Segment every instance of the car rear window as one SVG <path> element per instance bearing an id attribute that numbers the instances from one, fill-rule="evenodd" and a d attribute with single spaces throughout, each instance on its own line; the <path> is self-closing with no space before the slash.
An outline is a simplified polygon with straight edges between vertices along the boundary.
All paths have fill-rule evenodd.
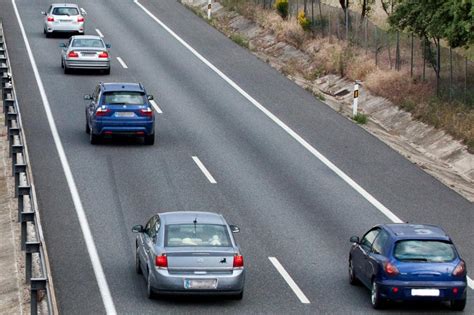
<path id="1" fill-rule="evenodd" d="M 110 105 L 136 105 L 145 104 L 146 100 L 145 99 L 145 94 L 142 92 L 119 91 L 118 91 L 113 92 L 108 92 L 104 93 L 104 98 L 105 104 Z"/>
<path id="2" fill-rule="evenodd" d="M 456 257 L 456 253 L 453 245 L 448 242 L 429 240 L 405 240 L 397 242 L 394 251 L 394 255 L 397 260 L 404 261 L 436 262 L 448 262 L 454 260 Z"/>
<path id="3" fill-rule="evenodd" d="M 74 39 L 72 43 L 72 47 L 76 48 L 81 47 L 89 47 L 100 48 L 104 48 L 105 46 L 102 40 L 98 39 Z"/>
<path id="4" fill-rule="evenodd" d="M 55 7 L 52 12 L 53 15 L 57 15 L 72 16 L 79 15 L 79 12 L 77 8 L 65 7 Z"/>
<path id="5" fill-rule="evenodd" d="M 230 247 L 231 243 L 226 226 L 214 224 L 173 224 L 165 226 L 165 241 L 164 243 L 166 247 Z"/>

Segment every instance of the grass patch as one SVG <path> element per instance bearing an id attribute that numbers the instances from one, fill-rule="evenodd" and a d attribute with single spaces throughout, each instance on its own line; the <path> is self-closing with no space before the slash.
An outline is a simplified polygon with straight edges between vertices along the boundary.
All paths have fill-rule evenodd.
<path id="1" fill-rule="evenodd" d="M 324 101 L 326 100 L 325 96 L 323 96 L 325 95 L 319 92 L 317 92 L 313 94 L 319 99 L 319 100 Z"/>
<path id="2" fill-rule="evenodd" d="M 366 124 L 367 122 L 367 115 L 366 115 L 362 113 L 357 113 L 353 118 L 353 120 L 357 122 L 359 124 Z"/>
<path id="3" fill-rule="evenodd" d="M 240 34 L 236 33 L 232 33 L 229 38 L 237 44 L 243 47 L 248 49 L 249 47 L 249 43 L 248 39 L 244 36 Z"/>

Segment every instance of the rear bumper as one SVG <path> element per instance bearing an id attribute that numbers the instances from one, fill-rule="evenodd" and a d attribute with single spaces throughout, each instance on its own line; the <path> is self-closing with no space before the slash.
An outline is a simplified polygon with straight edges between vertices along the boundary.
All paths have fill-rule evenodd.
<path id="1" fill-rule="evenodd" d="M 154 134 L 154 121 L 140 121 L 136 122 L 132 121 L 119 121 L 115 122 L 111 121 L 105 122 L 96 122 L 93 126 L 92 130 L 94 134 L 103 135 L 130 135 L 141 136 Z"/>
<path id="2" fill-rule="evenodd" d="M 396 301 L 416 301 L 420 300 L 429 301 L 446 301 L 462 299 L 466 297 L 466 282 L 460 281 L 450 281 L 442 282 L 444 281 L 421 282 L 412 282 L 389 280 L 378 283 L 379 285 L 381 296 L 386 299 Z M 412 289 L 435 289 L 439 290 L 439 296 L 417 296 L 412 294 Z M 394 288 L 398 288 L 398 292 L 394 292 Z M 458 291 L 455 293 L 455 288 Z"/>
<path id="3" fill-rule="evenodd" d="M 70 24 L 56 24 L 53 22 L 47 22 L 45 25 L 45 29 L 48 33 L 57 32 L 73 32 L 84 33 L 84 23 Z"/>
<path id="4" fill-rule="evenodd" d="M 70 68 L 71 69 L 109 69 L 110 67 L 110 61 L 106 61 L 86 60 L 70 60 L 66 59 L 65 62 L 66 67 Z"/>
<path id="5" fill-rule="evenodd" d="M 177 294 L 202 294 L 209 295 L 207 294 L 228 295 L 238 294 L 243 291 L 245 279 L 245 270 L 234 270 L 230 275 L 217 275 L 213 274 L 205 275 L 196 275 L 192 274 L 186 275 L 175 275 L 171 274 L 165 269 L 153 269 L 151 278 L 153 290 L 160 293 Z M 212 290 L 192 289 L 185 289 L 184 284 L 185 279 L 192 280 L 217 279 L 217 288 Z"/>

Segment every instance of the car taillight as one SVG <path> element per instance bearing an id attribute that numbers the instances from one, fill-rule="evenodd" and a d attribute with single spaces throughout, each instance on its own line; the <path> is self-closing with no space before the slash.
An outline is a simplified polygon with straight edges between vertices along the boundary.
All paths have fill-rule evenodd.
<path id="1" fill-rule="evenodd" d="M 466 268 L 465 263 L 462 259 L 461 261 L 455 268 L 452 274 L 452 275 L 457 277 L 462 276 L 466 273 Z"/>
<path id="2" fill-rule="evenodd" d="M 153 110 L 149 107 L 145 108 L 143 108 L 139 110 L 140 116 L 152 117 L 153 115 Z"/>
<path id="3" fill-rule="evenodd" d="M 79 57 L 78 53 L 74 51 L 70 51 L 68 54 L 68 57 L 72 58 L 76 58 Z"/>
<path id="4" fill-rule="evenodd" d="M 108 52 L 104 51 L 105 52 L 100 52 L 98 56 L 100 58 L 107 58 L 109 57 Z"/>
<path id="5" fill-rule="evenodd" d="M 50 16 L 48 16 L 47 19 L 48 22 L 54 22 L 54 17 Z"/>
<path id="6" fill-rule="evenodd" d="M 77 18 L 77 22 L 84 22 L 85 18 L 84 20 L 84 17 L 80 16 Z"/>
<path id="7" fill-rule="evenodd" d="M 385 272 L 390 276 L 395 276 L 399 274 L 399 271 L 396 266 L 389 262 L 386 262 L 384 268 Z"/>
<path id="8" fill-rule="evenodd" d="M 103 107 L 99 107 L 96 111 L 96 116 L 106 116 L 110 114 L 111 110 L 107 108 Z"/>
<path id="9" fill-rule="evenodd" d="M 155 263 L 156 267 L 163 268 L 167 268 L 168 264 L 167 257 L 166 255 L 162 255 L 160 256 L 156 256 L 155 259 Z"/>
<path id="10" fill-rule="evenodd" d="M 244 261 L 243 256 L 239 255 L 235 255 L 234 258 L 233 263 L 233 267 L 236 268 L 243 268 L 244 264 Z"/>

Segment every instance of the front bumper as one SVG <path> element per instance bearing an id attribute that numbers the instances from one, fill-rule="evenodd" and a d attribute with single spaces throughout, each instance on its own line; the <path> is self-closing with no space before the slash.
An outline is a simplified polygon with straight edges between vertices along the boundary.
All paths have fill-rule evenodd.
<path id="1" fill-rule="evenodd" d="M 78 60 L 66 59 L 65 62 L 66 67 L 72 69 L 109 69 L 110 67 L 110 61 L 84 60 Z"/>
<path id="2" fill-rule="evenodd" d="M 445 282 L 441 281 L 421 282 L 409 281 L 411 282 L 391 280 L 387 280 L 382 282 L 378 283 L 382 298 L 394 301 L 416 301 L 420 300 L 429 301 L 442 301 L 459 300 L 466 297 L 466 282 L 460 281 L 453 281 Z M 439 290 L 439 296 L 417 296 L 412 294 L 412 289 L 435 289 Z"/>
<path id="3" fill-rule="evenodd" d="M 152 272 L 151 282 L 153 290 L 160 293 L 179 294 L 205 294 L 228 295 L 237 294 L 243 291 L 245 279 L 245 269 L 237 270 L 233 270 L 231 274 L 215 274 L 201 275 L 189 274 L 185 275 L 181 274 L 171 274 L 168 270 L 155 268 Z M 217 279 L 217 288 L 208 290 L 198 289 L 186 289 L 184 286 L 185 279 L 194 280 Z"/>

